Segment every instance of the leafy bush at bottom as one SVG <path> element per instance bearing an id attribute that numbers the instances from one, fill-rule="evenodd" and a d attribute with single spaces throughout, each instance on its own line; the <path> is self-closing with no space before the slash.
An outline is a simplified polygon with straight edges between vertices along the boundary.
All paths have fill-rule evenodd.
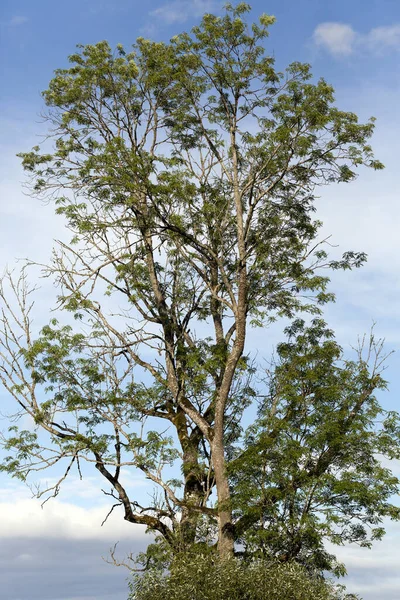
<path id="1" fill-rule="evenodd" d="M 131 589 L 129 600 L 356 600 L 357 596 L 346 594 L 343 590 L 342 586 L 338 586 L 329 581 L 313 577 L 297 563 L 281 564 L 259 561 L 246 563 L 236 558 L 222 563 L 214 557 L 198 555 L 196 556 L 182 556 L 174 560 L 169 572 L 152 569 L 141 575 L 136 575 L 130 585 Z"/>

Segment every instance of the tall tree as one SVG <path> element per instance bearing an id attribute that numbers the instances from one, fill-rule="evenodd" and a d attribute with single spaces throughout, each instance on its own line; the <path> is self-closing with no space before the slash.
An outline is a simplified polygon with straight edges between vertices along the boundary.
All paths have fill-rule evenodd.
<path id="1" fill-rule="evenodd" d="M 364 253 L 347 252 L 340 260 L 329 259 L 318 237 L 319 222 L 313 219 L 317 189 L 325 184 L 353 181 L 358 166 L 380 169 L 368 141 L 374 130 L 373 120 L 359 125 L 356 115 L 335 107 L 333 89 L 323 79 L 313 84 L 309 66 L 295 62 L 283 73 L 277 72 L 263 45 L 274 18 L 264 15 L 250 27 L 243 18 L 249 5 L 241 3 L 221 17 L 206 14 L 198 27 L 163 44 L 139 38 L 129 54 L 119 45 L 114 53 L 106 42 L 81 47 L 70 57 L 71 67 L 57 70 L 44 96 L 48 111 L 50 141 L 22 155 L 24 168 L 31 173 L 34 193 L 54 199 L 73 236 L 70 245 L 60 243 L 46 272 L 59 287 L 59 311 L 70 311 L 78 321 L 78 328 L 52 321 L 35 340 L 31 331 L 28 292 L 24 277 L 13 284 L 21 315 L 3 291 L 1 378 L 5 387 L 50 441 L 44 441 L 38 432 L 13 429 L 5 447 L 14 451 L 1 468 L 24 479 L 30 472 L 68 460 L 65 476 L 82 459 L 93 463 L 109 484 L 129 523 L 142 523 L 162 535 L 174 549 L 196 541 L 204 517 L 217 522 L 219 551 L 222 557 L 232 555 L 235 537 L 231 493 L 226 464 L 240 435 L 241 412 L 253 401 L 249 382 L 251 363 L 245 343 L 249 324 L 262 328 L 277 317 L 291 317 L 301 310 L 314 313 L 333 296 L 326 291 L 328 279 L 319 269 L 357 267 L 365 261 Z M 150 507 L 140 507 L 120 482 L 122 469 L 138 469 L 163 492 Z M 181 461 L 182 481 L 164 479 L 162 468 Z M 160 419 L 173 426 L 177 441 L 161 433 Z M 106 294 L 119 309 L 108 310 Z M 215 489 L 218 502 L 210 502 Z"/>

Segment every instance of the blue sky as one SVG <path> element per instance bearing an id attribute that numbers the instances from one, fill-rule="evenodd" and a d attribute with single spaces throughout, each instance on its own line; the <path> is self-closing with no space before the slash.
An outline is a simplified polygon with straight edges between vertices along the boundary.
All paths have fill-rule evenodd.
<path id="1" fill-rule="evenodd" d="M 362 172 L 355 183 L 322 190 L 317 214 L 324 222 L 324 233 L 329 234 L 340 252 L 349 249 L 366 251 L 370 257 L 367 266 L 355 273 L 336 274 L 331 283 L 339 299 L 325 311 L 329 323 L 336 331 L 340 342 L 347 348 L 376 321 L 377 334 L 386 338 L 388 349 L 400 350 L 400 248 L 399 237 L 400 211 L 398 170 L 400 118 L 400 4 L 398 0 L 274 0 L 252 2 L 254 18 L 262 12 L 276 15 L 277 23 L 273 28 L 266 48 L 275 56 L 279 69 L 294 60 L 310 62 L 316 77 L 323 76 L 335 86 L 338 105 L 345 110 L 352 110 L 365 119 L 372 115 L 378 118 L 373 144 L 378 158 L 387 165 L 382 173 Z M 43 262 L 49 257 L 53 238 L 63 237 L 62 222 L 54 217 L 52 206 L 43 206 L 23 194 L 22 184 L 24 177 L 15 152 L 29 149 L 44 131 L 39 115 L 43 107 L 40 91 L 45 89 L 54 69 L 64 66 L 77 43 L 93 43 L 106 38 L 112 45 L 121 42 L 128 47 L 139 35 L 165 40 L 196 23 L 204 11 L 219 12 L 222 3 L 213 0 L 139 1 L 131 0 L 71 0 L 68 4 L 46 0 L 2 1 L 0 11 L 0 272 L 6 265 L 13 266 L 17 258 L 30 257 Z M 126 598 L 126 573 L 104 563 L 100 558 L 116 540 L 121 540 L 121 551 L 142 549 L 147 542 L 143 531 L 126 524 L 118 513 L 101 529 L 100 524 L 107 511 L 105 499 L 99 491 L 101 484 L 92 472 L 82 483 L 72 478 L 57 499 L 46 504 L 43 510 L 24 487 L 0 475 L 0 585 L 6 600 L 122 600 Z M 382 600 L 397 600 L 400 581 L 395 557 L 400 538 L 400 526 L 389 525 L 387 537 L 372 551 L 344 548 L 339 551 L 349 569 L 348 586 L 368 600 L 378 597 Z M 386 376 L 391 390 L 381 398 L 387 408 L 399 408 L 400 360 L 397 352 L 389 360 Z M 37 312 L 38 323 L 47 321 L 50 289 L 43 286 Z M 252 334 L 251 342 L 256 349 L 264 343 L 265 332 Z M 133 476 L 130 485 L 142 495 L 146 490 L 142 481 Z M 280 338 L 277 329 L 270 332 L 270 346 Z M 7 400 L 0 391 L 1 413 Z M 0 421 L 0 430 L 6 427 L 6 421 Z"/>

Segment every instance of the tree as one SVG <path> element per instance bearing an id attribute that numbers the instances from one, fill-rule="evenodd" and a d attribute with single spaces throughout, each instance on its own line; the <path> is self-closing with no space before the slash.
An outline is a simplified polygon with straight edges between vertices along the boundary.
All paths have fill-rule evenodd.
<path id="1" fill-rule="evenodd" d="M 307 328 L 303 320 L 296 320 L 287 330 L 288 340 L 277 347 L 278 363 L 269 371 L 268 392 L 259 403 L 258 418 L 246 431 L 244 449 L 237 450 L 237 457 L 229 464 L 235 509 L 237 538 L 243 543 L 245 555 L 277 559 L 284 562 L 295 559 L 313 571 L 333 571 L 337 576 L 346 573 L 344 566 L 325 550 L 324 543 L 327 539 L 335 544 L 355 543 L 367 547 L 383 536 L 382 519 L 386 517 L 396 520 L 400 519 L 400 508 L 393 503 L 393 498 L 398 495 L 400 482 L 383 463 L 400 456 L 399 414 L 383 410 L 374 393 L 387 387 L 382 375 L 386 357 L 383 353 L 383 343 L 375 338 L 372 332 L 369 340 L 362 340 L 355 360 L 345 359 L 341 348 L 334 339 L 333 334 L 321 319 L 315 319 Z"/>
<path id="2" fill-rule="evenodd" d="M 201 540 L 204 525 L 216 523 L 220 556 L 232 556 L 236 535 L 227 465 L 241 439 L 241 414 L 253 402 L 253 363 L 245 342 L 249 326 L 265 327 L 278 317 L 293 317 L 301 311 L 318 315 L 322 305 L 333 298 L 323 268 L 350 269 L 365 262 L 364 253 L 346 252 L 339 261 L 329 258 L 318 235 L 320 223 L 312 218 L 319 186 L 354 180 L 358 166 L 382 169 L 368 143 L 374 128 L 373 120 L 359 125 L 356 115 L 336 109 L 333 90 L 324 80 L 312 83 L 309 65 L 294 63 L 283 73 L 277 72 L 263 45 L 273 18 L 262 14 L 259 24 L 247 25 L 243 17 L 250 7 L 242 3 L 221 17 L 206 14 L 199 26 L 162 44 L 139 38 L 129 54 L 119 45 L 114 53 L 106 42 L 81 47 L 70 57 L 71 67 L 57 70 L 44 96 L 48 111 L 50 142 L 21 155 L 24 168 L 31 174 L 33 193 L 54 200 L 73 237 L 69 245 L 60 242 L 45 273 L 59 286 L 59 318 L 43 328 L 37 338 L 31 333 L 29 291 L 24 274 L 11 286 L 17 300 L 10 301 L 2 288 L 2 384 L 37 425 L 33 432 L 12 427 L 4 446 L 12 452 L 1 468 L 23 480 L 33 471 L 66 461 L 65 476 L 83 460 L 93 463 L 112 488 L 110 493 L 124 510 L 124 518 L 158 533 L 176 551 Z M 143 507 L 129 497 L 120 479 L 123 469 L 137 469 L 162 491 L 151 506 Z M 163 478 L 163 466 L 181 463 L 182 480 Z M 176 438 L 163 434 L 162 421 L 173 427 Z M 70 325 L 62 315 L 73 314 L 77 324 Z M 49 493 L 58 493 L 62 479 Z"/>

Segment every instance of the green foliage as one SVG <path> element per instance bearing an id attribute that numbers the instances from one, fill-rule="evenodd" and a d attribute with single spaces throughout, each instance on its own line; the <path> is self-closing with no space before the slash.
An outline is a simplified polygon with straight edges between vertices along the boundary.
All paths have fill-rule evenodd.
<path id="1" fill-rule="evenodd" d="M 131 584 L 131 594 L 128 600 L 162 600 L 167 598 L 175 600 L 280 600 L 284 598 L 288 600 L 356 600 L 356 596 L 344 594 L 342 589 L 322 579 L 313 577 L 302 567 L 296 563 L 282 564 L 273 562 L 257 561 L 246 563 L 237 559 L 221 562 L 211 555 L 184 555 L 176 557 L 168 572 L 152 569 L 141 575 L 137 575 Z"/>
<path id="2" fill-rule="evenodd" d="M 79 239 L 88 241 L 90 237 L 121 228 L 121 218 L 134 232 L 143 231 L 143 218 L 154 234 L 160 236 L 169 258 L 180 255 L 183 244 L 192 264 L 185 274 L 217 254 L 225 275 L 220 282 L 222 298 L 236 288 L 238 266 L 234 187 L 239 182 L 247 233 L 249 316 L 258 327 L 276 314 L 292 316 L 300 308 L 315 311 L 318 306 L 301 302 L 299 292 L 309 293 L 321 305 L 333 297 L 326 293 L 327 277 L 314 273 L 317 265 L 324 262 L 321 255 L 314 254 L 315 263 L 304 261 L 321 225 L 312 219 L 315 186 L 352 180 L 359 165 L 381 168 L 367 142 L 373 131 L 373 120 L 362 126 L 354 114 L 338 110 L 334 105 L 333 89 L 323 80 L 312 84 L 309 65 L 292 63 L 284 74 L 275 71 L 273 61 L 262 44 L 274 19 L 265 15 L 251 29 L 242 18 L 248 8 L 243 4 L 229 9 L 223 18 L 208 14 L 192 34 L 178 35 L 168 44 L 139 39 L 129 54 L 119 46 L 115 54 L 106 42 L 81 47 L 70 58 L 72 67 L 58 70 L 43 96 L 59 129 L 53 154 L 41 154 L 39 146 L 21 156 L 25 168 L 35 174 L 35 190 L 44 192 L 55 187 L 75 190 L 86 202 L 71 202 L 70 195 L 58 197 L 58 212 L 64 214 Z M 142 247 L 123 257 L 117 268 L 121 278 L 128 272 L 134 288 L 131 298 L 134 303 L 151 290 Z M 339 261 L 327 262 L 336 269 L 362 265 L 365 254 L 349 252 Z M 192 280 L 180 279 L 182 301 L 191 297 Z M 196 305 L 195 316 L 204 320 L 209 304 L 206 299 Z M 207 157 L 219 165 L 217 175 Z M 204 154 L 199 167 L 195 153 Z M 148 197 L 145 205 L 138 198 Z M 238 169 L 234 181 L 232 168 Z"/>
<path id="3" fill-rule="evenodd" d="M 245 450 L 240 449 L 231 464 L 233 497 L 236 508 L 238 539 L 245 545 L 246 553 L 276 557 L 286 561 L 295 558 L 309 567 L 321 571 L 330 570 L 339 575 L 343 573 L 343 565 L 336 564 L 335 557 L 324 551 L 324 539 L 340 545 L 353 542 L 368 547 L 383 535 L 382 521 L 384 517 L 399 519 L 400 509 L 393 501 L 399 490 L 400 482 L 382 461 L 400 457 L 399 414 L 386 413 L 375 396 L 375 391 L 387 388 L 380 372 L 384 359 L 381 343 L 372 336 L 360 350 L 356 360 L 344 359 L 343 352 L 322 320 L 316 319 L 307 328 L 302 320 L 295 321 L 287 330 L 288 340 L 277 347 L 277 364 L 270 372 L 268 393 L 260 403 L 257 420 L 246 431 Z"/>

